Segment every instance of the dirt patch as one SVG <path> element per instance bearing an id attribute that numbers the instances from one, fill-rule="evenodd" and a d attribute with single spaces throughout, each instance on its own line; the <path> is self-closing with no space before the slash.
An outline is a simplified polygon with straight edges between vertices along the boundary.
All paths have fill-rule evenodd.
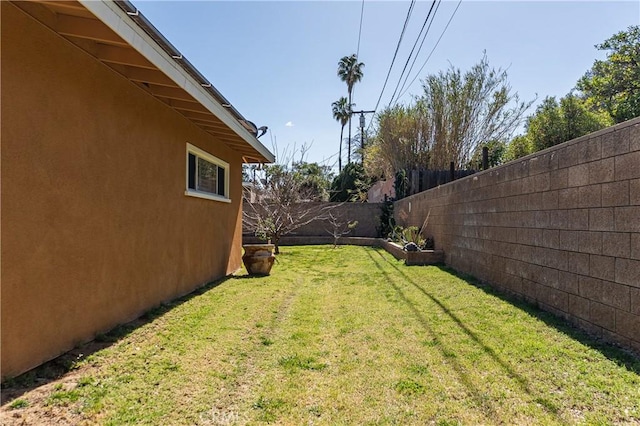
<path id="1" fill-rule="evenodd" d="M 11 403 L 4 404 L 0 409 L 0 425 L 41 425 L 45 424 L 58 425 L 72 425 L 91 424 L 90 419 L 80 413 L 76 404 L 54 404 L 50 402 L 51 396 L 57 392 L 67 392 L 76 388 L 78 378 L 84 373 L 80 371 L 75 371 L 62 378 L 27 391 L 19 390 L 20 395 L 19 400 L 24 401 L 29 405 L 23 408 L 11 408 Z M 19 399 L 15 397 L 12 401 Z"/>
<path id="2" fill-rule="evenodd" d="M 94 341 L 77 348 L 22 375 L 9 380 L 2 384 L 0 413 L 0 425 L 78 425 L 95 424 L 95 420 L 88 417 L 80 412 L 79 402 L 52 399 L 53 394 L 71 392 L 78 386 L 78 382 L 81 377 L 91 375 L 96 367 L 87 364 L 79 366 L 77 362 L 95 352 L 110 346 L 111 342 L 98 342 Z"/>

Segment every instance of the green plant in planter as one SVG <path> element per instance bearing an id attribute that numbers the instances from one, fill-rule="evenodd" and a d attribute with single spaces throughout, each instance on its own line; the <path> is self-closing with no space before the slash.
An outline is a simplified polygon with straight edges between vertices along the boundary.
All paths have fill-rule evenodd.
<path id="1" fill-rule="evenodd" d="M 404 239 L 403 235 L 404 229 L 402 226 L 398 225 L 394 225 L 391 230 L 389 234 L 389 239 L 394 242 L 401 244 L 404 243 Z"/>
<path id="2" fill-rule="evenodd" d="M 416 226 L 409 226 L 402 231 L 403 242 L 405 245 L 410 243 L 414 243 L 417 247 L 421 249 L 424 247 L 425 241 L 421 234 L 420 229 Z"/>
<path id="3" fill-rule="evenodd" d="M 411 250 L 435 250 L 435 242 L 433 236 L 425 237 L 425 230 L 426 230 L 430 215 L 430 211 L 429 211 L 421 227 L 411 226 L 404 228 L 401 226 L 395 226 L 390 234 L 391 240 L 404 246 L 408 250 L 407 245 L 411 245 Z"/>

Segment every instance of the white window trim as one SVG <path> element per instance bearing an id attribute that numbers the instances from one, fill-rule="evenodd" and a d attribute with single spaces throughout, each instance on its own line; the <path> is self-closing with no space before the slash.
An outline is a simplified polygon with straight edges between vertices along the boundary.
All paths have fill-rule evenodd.
<path id="1" fill-rule="evenodd" d="M 226 196 L 223 196 L 206 192 L 199 191 L 189 188 L 189 153 L 193 154 L 209 162 L 224 168 L 225 174 L 225 194 L 229 195 L 229 178 L 230 172 L 228 163 L 191 144 L 187 142 L 185 160 L 185 195 L 200 198 L 221 202 L 230 203 L 231 199 Z"/>

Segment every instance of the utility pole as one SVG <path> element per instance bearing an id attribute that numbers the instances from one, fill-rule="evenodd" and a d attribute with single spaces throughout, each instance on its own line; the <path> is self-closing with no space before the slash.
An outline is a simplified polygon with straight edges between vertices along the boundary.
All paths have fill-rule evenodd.
<path id="1" fill-rule="evenodd" d="M 375 113 L 375 111 L 367 111 L 362 110 L 358 111 L 352 111 L 351 114 L 360 114 L 360 119 L 361 141 L 361 159 L 362 165 L 364 162 L 364 149 L 365 145 L 364 134 L 364 130 L 366 122 L 365 123 L 365 118 L 364 114 Z"/>

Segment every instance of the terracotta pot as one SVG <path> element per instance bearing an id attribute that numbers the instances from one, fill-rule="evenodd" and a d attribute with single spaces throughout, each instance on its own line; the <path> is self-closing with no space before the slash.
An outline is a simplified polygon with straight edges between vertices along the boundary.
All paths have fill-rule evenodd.
<path id="1" fill-rule="evenodd" d="M 242 258 L 245 267 L 250 275 L 269 275 L 275 259 L 273 252 L 275 246 L 272 244 L 247 244 L 243 246 L 245 252 Z"/>

